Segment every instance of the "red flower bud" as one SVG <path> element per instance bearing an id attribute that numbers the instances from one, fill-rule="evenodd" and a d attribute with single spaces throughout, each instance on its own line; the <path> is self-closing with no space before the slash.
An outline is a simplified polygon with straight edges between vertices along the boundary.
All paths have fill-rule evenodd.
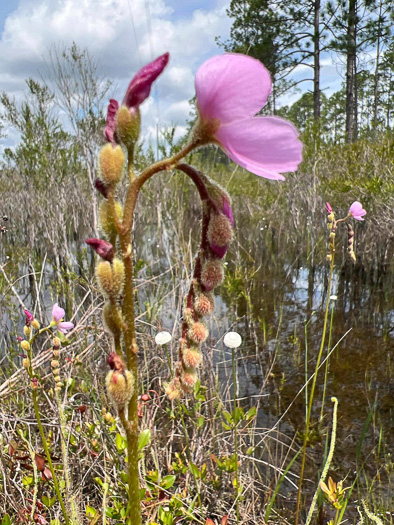
<path id="1" fill-rule="evenodd" d="M 112 262 L 114 258 L 114 248 L 111 243 L 101 239 L 89 238 L 84 241 L 93 248 L 100 257 L 109 262 Z"/>
<path id="2" fill-rule="evenodd" d="M 138 107 L 150 94 L 150 90 L 153 83 L 162 72 L 166 66 L 169 60 L 169 53 L 166 53 L 159 57 L 152 62 L 141 68 L 131 81 L 121 104 L 129 107 L 127 108 Z"/>

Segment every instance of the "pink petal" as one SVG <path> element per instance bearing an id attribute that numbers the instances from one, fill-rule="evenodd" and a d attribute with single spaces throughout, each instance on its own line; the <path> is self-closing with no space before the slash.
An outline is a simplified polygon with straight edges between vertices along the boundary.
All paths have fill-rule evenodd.
<path id="1" fill-rule="evenodd" d="M 118 110 L 119 106 L 118 102 L 114 99 L 110 99 L 107 111 L 107 116 L 106 125 L 104 131 L 104 136 L 107 142 L 111 142 L 114 144 L 118 142 L 116 135 L 116 114 Z"/>
<path id="2" fill-rule="evenodd" d="M 220 127 L 215 136 L 227 155 L 235 162 L 249 171 L 269 179 L 285 180 L 280 173 L 285 172 L 296 171 L 302 159 L 302 144 L 298 137 L 298 132 L 292 124 L 278 117 L 255 117 Z"/>
<path id="3" fill-rule="evenodd" d="M 358 220 L 363 221 L 362 217 L 367 213 L 365 209 L 362 208 L 362 204 L 358 201 L 356 201 L 350 206 L 349 213 L 349 214 L 353 216 L 354 219 Z"/>
<path id="4" fill-rule="evenodd" d="M 115 253 L 113 245 L 107 241 L 101 239 L 93 238 L 89 238 L 84 241 L 93 248 L 100 257 L 107 261 L 112 262 L 114 257 L 114 253 Z"/>
<path id="5" fill-rule="evenodd" d="M 65 315 L 65 310 L 58 306 L 58 302 L 53 305 L 52 314 L 53 320 L 58 324 Z"/>
<path id="6" fill-rule="evenodd" d="M 127 106 L 128 108 L 137 107 L 149 96 L 151 87 L 153 83 L 162 72 L 166 66 L 169 60 L 169 53 L 165 53 L 153 61 L 142 68 L 134 77 L 131 81 L 122 102 L 122 104 Z"/>
<path id="7" fill-rule="evenodd" d="M 65 333 L 69 330 L 73 329 L 74 328 L 74 324 L 71 322 L 60 322 L 59 324 L 58 322 L 57 328 L 60 332 Z"/>
<path id="8" fill-rule="evenodd" d="M 34 317 L 29 310 L 25 309 L 24 312 L 27 320 L 30 322 L 34 320 Z"/>
<path id="9" fill-rule="evenodd" d="M 203 119 L 217 118 L 223 124 L 253 116 L 264 106 L 271 91 L 271 81 L 269 72 L 261 62 L 249 56 L 233 53 L 228 53 L 223 55 L 215 56 L 203 63 L 196 73 L 195 84 L 199 109 Z"/>

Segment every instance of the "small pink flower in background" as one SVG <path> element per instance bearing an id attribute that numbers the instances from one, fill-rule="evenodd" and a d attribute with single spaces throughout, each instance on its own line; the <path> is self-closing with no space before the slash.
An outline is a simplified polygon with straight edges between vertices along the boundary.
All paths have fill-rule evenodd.
<path id="1" fill-rule="evenodd" d="M 298 138 L 298 130 L 289 122 L 276 116 L 255 116 L 266 103 L 271 91 L 271 81 L 269 72 L 261 62 L 246 55 L 231 53 L 210 58 L 198 69 L 195 80 L 200 126 L 210 130 L 212 134 L 212 140 L 217 143 L 232 160 L 249 171 L 265 178 L 283 180 L 282 172 L 296 171 L 302 159 L 302 144 Z"/>
<path id="2" fill-rule="evenodd" d="M 107 118 L 106 125 L 104 129 L 104 136 L 107 142 L 111 142 L 114 146 L 119 143 L 116 133 L 116 114 L 119 108 L 118 102 L 114 99 L 110 99 L 107 111 Z"/>
<path id="3" fill-rule="evenodd" d="M 332 209 L 331 205 L 327 202 L 326 203 L 326 210 L 328 214 L 331 214 L 333 210 Z"/>
<path id="4" fill-rule="evenodd" d="M 165 53 L 139 70 L 137 74 L 133 78 L 130 83 L 123 99 L 122 104 L 129 108 L 138 108 L 140 104 L 146 100 L 150 94 L 151 87 L 153 83 L 162 72 L 168 63 L 169 59 L 169 53 Z"/>
<path id="5" fill-rule="evenodd" d="M 63 319 L 65 315 L 65 310 L 58 306 L 58 303 L 53 304 L 52 315 L 53 320 L 52 321 L 53 325 L 56 325 L 58 330 L 59 331 L 63 333 L 67 333 L 67 331 L 73 329 L 75 325 L 71 322 L 64 322 Z"/>
<path id="6" fill-rule="evenodd" d="M 112 262 L 114 257 L 114 248 L 112 244 L 104 240 L 95 238 L 89 238 L 84 241 L 93 248 L 100 257 L 107 261 Z"/>
<path id="7" fill-rule="evenodd" d="M 356 201 L 350 206 L 349 213 L 354 219 L 362 221 L 365 219 L 361 218 L 367 213 L 365 209 L 362 208 L 362 204 L 360 202 Z"/>

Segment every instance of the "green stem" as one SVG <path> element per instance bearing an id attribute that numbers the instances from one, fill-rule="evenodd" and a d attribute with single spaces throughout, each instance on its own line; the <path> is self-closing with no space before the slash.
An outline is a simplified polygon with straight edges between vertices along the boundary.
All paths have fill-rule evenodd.
<path id="1" fill-rule="evenodd" d="M 32 394 L 35 414 L 37 421 L 44 449 L 53 480 L 56 494 L 60 504 L 65 521 L 65 525 L 69 525 L 70 524 L 64 503 L 61 494 L 58 482 L 54 468 L 51 460 L 50 453 L 40 418 L 39 409 L 37 401 L 37 394 L 36 390 L 33 390 Z"/>
<path id="2" fill-rule="evenodd" d="M 323 391 L 322 400 L 322 404 L 320 418 L 320 423 L 323 419 L 324 411 L 325 398 L 327 382 L 328 375 L 329 359 L 326 360 L 325 373 Z M 330 321 L 329 336 L 327 348 L 327 355 L 328 357 L 330 351 L 332 334 L 333 322 L 334 307 L 332 304 Z"/>
<path id="3" fill-rule="evenodd" d="M 327 328 L 329 308 L 331 288 L 334 265 L 334 257 L 335 253 L 333 249 L 330 267 L 329 280 L 328 284 L 326 304 L 322 338 L 319 352 L 317 360 L 310 394 L 306 424 L 302 452 L 302 461 L 298 489 L 295 521 L 294 525 L 298 525 L 301 499 L 302 492 L 301 492 L 306 460 L 306 451 L 308 440 L 310 424 L 314 395 L 317 379 L 319 367 L 324 347 Z"/>
<path id="4" fill-rule="evenodd" d="M 318 494 L 320 490 L 320 482 L 324 481 L 327 475 L 333 458 L 335 447 L 336 438 L 337 420 L 338 399 L 336 397 L 332 397 L 331 400 L 334 404 L 331 440 L 328 456 L 321 475 L 318 486 L 316 490 L 310 507 L 305 525 L 309 525 L 311 521 L 314 509 L 316 505 Z"/>
<path id="5" fill-rule="evenodd" d="M 236 498 L 236 509 L 237 525 L 239 522 L 240 517 L 239 510 L 239 478 L 238 457 L 239 459 L 238 452 L 238 443 L 237 422 L 234 422 L 234 444 L 236 459 L 236 464 L 235 475 L 237 495 Z M 233 401 L 234 411 L 233 420 L 236 413 L 237 403 L 237 390 L 236 369 L 235 354 L 235 350 L 233 347 L 232 352 L 232 360 L 233 382 Z"/>
<path id="6" fill-rule="evenodd" d="M 193 141 L 173 157 L 160 161 L 147 168 L 137 177 L 132 176 L 132 159 L 130 154 L 128 160 L 128 168 L 130 183 L 127 193 L 122 224 L 117 224 L 123 261 L 125 266 L 125 282 L 122 311 L 125 324 L 124 337 L 125 352 L 128 370 L 133 374 L 135 387 L 133 394 L 129 402 L 127 419 L 124 413 L 120 415 L 127 436 L 128 463 L 129 513 L 130 522 L 134 525 L 141 525 L 141 515 L 139 491 L 138 449 L 138 365 L 135 323 L 135 304 L 133 280 L 133 264 L 131 240 L 131 234 L 136 204 L 141 186 L 156 173 L 163 170 L 170 169 L 178 163 L 182 158 L 199 145 L 198 141 Z M 110 194 L 111 207 L 114 207 L 114 195 Z"/>
<path id="7" fill-rule="evenodd" d="M 188 458 L 189 464 L 189 465 L 192 464 L 192 459 L 189 440 L 187 430 L 184 419 L 181 406 L 180 408 L 179 406 L 180 415 L 186 441 L 186 450 Z M 194 469 L 190 467 L 190 471 L 191 471 L 195 482 L 197 493 L 198 500 L 200 509 L 202 510 L 202 505 L 199 487 L 197 478 L 195 474 Z"/>

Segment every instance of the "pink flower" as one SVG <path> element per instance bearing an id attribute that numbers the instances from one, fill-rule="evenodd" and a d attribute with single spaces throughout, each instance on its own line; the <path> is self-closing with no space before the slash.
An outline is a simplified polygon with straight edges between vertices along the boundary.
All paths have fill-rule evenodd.
<path id="1" fill-rule="evenodd" d="M 58 302 L 53 305 L 52 314 L 52 325 L 56 325 L 58 330 L 59 331 L 63 333 L 67 333 L 67 331 L 72 329 L 74 328 L 74 324 L 70 322 L 64 322 L 63 319 L 65 315 L 65 310 L 58 306 Z"/>
<path id="2" fill-rule="evenodd" d="M 169 59 L 169 53 L 164 54 L 142 68 L 140 70 L 131 81 L 121 104 L 131 108 L 138 108 L 141 103 L 150 95 L 150 90 L 153 83 L 162 72 L 168 63 Z"/>
<path id="3" fill-rule="evenodd" d="M 100 257 L 107 261 L 112 262 L 114 257 L 114 248 L 112 244 L 104 240 L 95 238 L 89 238 L 84 241 L 93 248 Z"/>
<path id="4" fill-rule="evenodd" d="M 116 133 L 116 114 L 118 110 L 119 106 L 118 102 L 114 99 L 110 99 L 107 111 L 107 118 L 106 125 L 104 131 L 104 136 L 107 142 L 113 143 L 114 145 L 119 143 Z"/>
<path id="5" fill-rule="evenodd" d="M 298 132 L 292 124 L 281 118 L 273 116 L 255 116 L 266 103 L 271 90 L 270 74 L 264 65 L 257 60 L 242 54 L 229 53 L 208 59 L 197 71 L 195 82 L 200 120 L 200 132 L 210 135 L 210 140 L 216 142 L 232 160 L 249 171 L 265 178 L 284 180 L 281 172 L 295 171 L 302 159 L 302 144 L 298 138 Z"/>
<path id="6" fill-rule="evenodd" d="M 355 201 L 350 207 L 349 211 L 349 215 L 351 215 L 354 219 L 362 221 L 365 219 L 361 218 L 367 213 L 365 209 L 363 209 L 361 203 L 357 201 Z"/>
<path id="7" fill-rule="evenodd" d="M 326 210 L 328 214 L 331 214 L 332 213 L 332 209 L 331 205 L 327 202 L 326 203 Z"/>

